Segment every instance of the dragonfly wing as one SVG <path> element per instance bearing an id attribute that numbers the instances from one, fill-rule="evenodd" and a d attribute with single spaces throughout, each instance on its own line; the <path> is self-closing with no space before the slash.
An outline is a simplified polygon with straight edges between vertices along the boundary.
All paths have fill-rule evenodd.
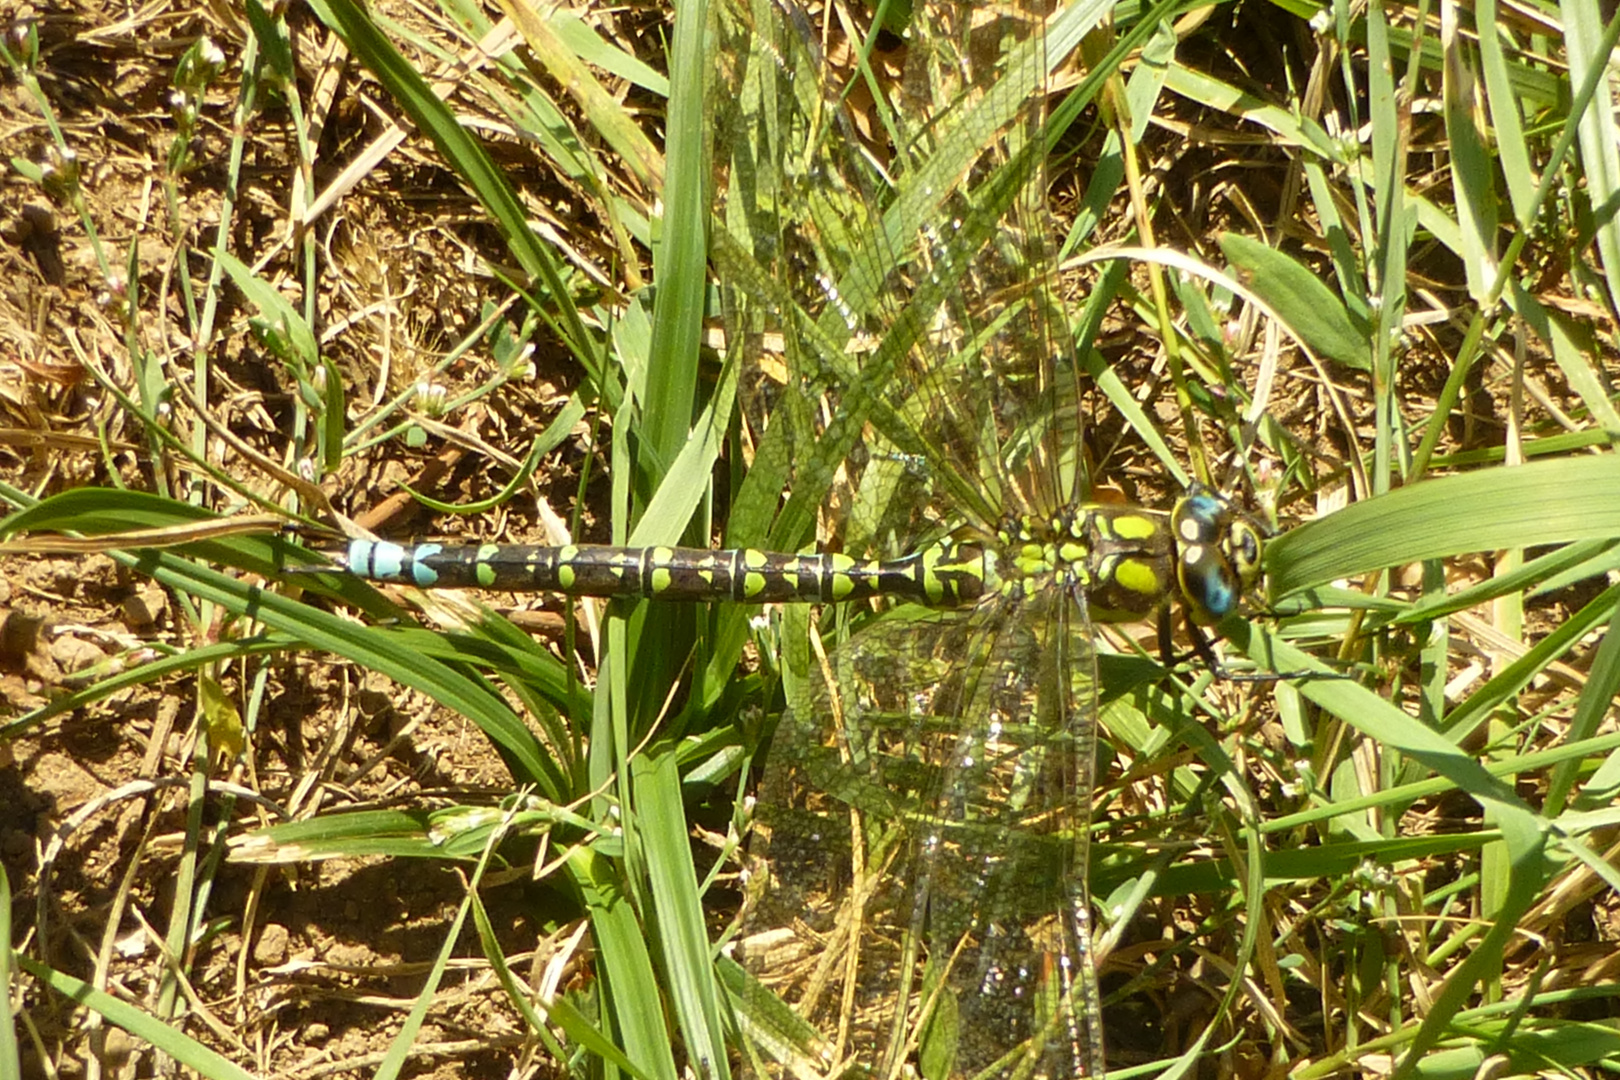
<path id="1" fill-rule="evenodd" d="M 759 1 L 721 7 L 716 51 L 724 66 L 716 101 L 720 211 L 712 248 L 739 348 L 779 336 L 783 359 L 774 375 L 753 379 L 758 413 L 797 441 L 778 474 L 761 473 L 761 499 L 791 492 L 771 541 L 790 547 L 803 542 L 817 504 L 854 463 L 891 485 L 923 477 L 933 513 L 917 515 L 918 500 L 876 494 L 873 504 L 912 518 L 874 522 L 871 532 L 848 536 L 846 549 L 914 534 L 944 517 L 992 532 L 1008 515 L 1043 514 L 1073 501 L 1079 441 L 1075 372 L 1064 324 L 1050 293 L 1050 230 L 1045 201 L 1044 86 L 1056 59 L 1047 51 L 1041 4 L 917 3 L 902 47 L 857 58 L 865 42 L 826 34 L 793 6 Z M 816 417 L 793 410 L 806 400 L 820 406 Z"/>
<path id="2" fill-rule="evenodd" d="M 1095 730 L 1095 667 L 1083 615 L 1061 589 L 1023 598 L 994 598 L 971 612 L 901 612 L 869 624 L 832 655 L 820 676 L 812 678 L 777 730 L 758 811 L 772 885 L 750 926 L 803 936 L 810 961 L 795 971 L 761 971 L 762 978 L 793 983 L 787 995 L 822 1032 L 834 1057 L 885 1076 L 914 1067 L 931 1076 L 1085 1075 L 1100 1058 L 1095 989 L 1086 948 L 1085 837 Z"/>
<path id="3" fill-rule="evenodd" d="M 787 0 L 739 0 L 717 6 L 716 168 L 720 202 L 711 248 L 728 314 L 728 347 L 751 363 L 757 450 L 731 522 L 771 520 L 769 544 L 792 551 L 813 537 L 854 554 L 896 554 L 920 538 L 957 530 L 993 547 L 1009 532 L 1047 533 L 1073 509 L 1082 484 L 1078 390 L 1064 322 L 1052 298 L 1045 175 L 1044 87 L 1053 65 L 1045 4 L 915 3 L 894 49 L 833 19 L 818 27 Z M 1096 1060 L 1094 997 L 1086 977 L 1084 867 L 1095 687 L 1089 625 L 1072 589 L 1053 573 L 1050 591 L 996 593 L 968 612 L 897 611 L 862 625 L 798 691 L 771 745 L 758 811 L 770 879 L 746 928 L 815 943 L 800 964 L 758 965 L 825 1034 L 828 1069 L 850 1060 L 881 1075 L 1078 1075 Z"/>

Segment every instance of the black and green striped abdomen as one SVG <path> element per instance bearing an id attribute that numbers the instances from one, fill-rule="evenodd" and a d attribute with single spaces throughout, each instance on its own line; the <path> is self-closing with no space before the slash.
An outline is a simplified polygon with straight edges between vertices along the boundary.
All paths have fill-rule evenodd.
<path id="1" fill-rule="evenodd" d="M 341 561 L 351 573 L 373 580 L 408 583 L 425 588 L 474 588 L 515 591 L 553 591 L 572 595 L 644 597 L 663 600 L 729 601 L 749 603 L 834 602 L 891 594 L 943 607 L 971 602 L 996 585 L 994 557 L 977 546 L 938 544 L 896 560 L 858 560 L 842 554 L 784 554 L 745 549 L 716 550 L 670 547 L 475 545 L 420 544 L 408 547 L 388 542 L 359 540 L 351 542 Z"/>
<path id="2" fill-rule="evenodd" d="M 1017 522 L 992 545 L 943 541 L 893 560 L 862 560 L 839 554 L 783 554 L 756 550 L 586 545 L 545 546 L 420 544 L 408 547 L 389 542 L 358 540 L 332 558 L 352 573 L 368 579 L 434 588 L 468 588 L 701 602 L 781 603 L 796 602 L 830 603 L 884 595 L 941 607 L 969 604 L 988 594 L 1025 595 L 1050 587 L 1084 591 L 1093 620 L 1129 621 L 1151 617 L 1178 594 L 1197 623 L 1211 624 L 1232 610 L 1258 574 L 1261 538 L 1258 529 L 1218 497 L 1196 489 L 1169 513 L 1128 505 L 1084 504 L 1071 517 L 1049 523 Z"/>

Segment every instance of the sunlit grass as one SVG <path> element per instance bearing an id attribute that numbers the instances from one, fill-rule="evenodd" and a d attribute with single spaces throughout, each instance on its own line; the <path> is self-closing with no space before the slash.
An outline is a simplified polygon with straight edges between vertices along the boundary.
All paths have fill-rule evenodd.
<path id="1" fill-rule="evenodd" d="M 1613 986 L 1587 979 L 1613 958 L 1613 941 L 1580 939 L 1582 919 L 1602 925 L 1617 880 L 1606 854 L 1620 640 L 1614 629 L 1620 421 L 1606 336 L 1620 254 L 1614 124 L 1598 79 L 1620 27 L 1573 3 L 1555 37 L 1477 4 L 1473 31 L 1417 8 L 1274 13 L 1311 52 L 1255 47 L 1248 13 L 1218 6 L 1173 34 L 1169 8 L 1070 11 L 1053 41 L 1049 170 L 1077 295 L 1069 312 L 1100 480 L 1159 495 L 1194 476 L 1277 501 L 1287 533 L 1268 549 L 1271 592 L 1222 629 L 1232 650 L 1287 680 L 1239 684 L 1109 656 L 1093 864 L 1113 1068 L 1151 1067 L 1216 1046 L 1308 1076 L 1393 1068 L 1474 1072 L 1499 1053 L 1513 1070 L 1589 1070 L 1615 1052 Z M 21 341 L 103 388 L 78 491 L 19 455 L 6 468 L 7 536 L 184 528 L 248 505 L 307 523 L 359 512 L 340 481 L 406 442 L 450 441 L 465 410 L 523 392 L 532 345 L 575 374 L 529 447 L 502 446 L 523 496 L 534 463 L 583 442 L 580 491 L 603 465 L 610 487 L 591 507 L 613 542 L 805 544 L 819 532 L 848 442 L 787 447 L 778 430 L 817 431 L 816 405 L 782 392 L 764 432 L 739 418 L 747 373 L 703 350 L 709 275 L 761 292 L 710 210 L 714 64 L 696 6 L 648 38 L 512 9 L 510 24 L 459 4 L 397 20 L 332 0 L 315 7 L 405 126 L 369 130 L 360 163 L 412 151 L 453 177 L 459 204 L 486 232 L 467 247 L 493 298 L 421 377 L 431 384 L 468 356 L 495 358 L 466 392 L 444 400 L 378 375 L 381 394 L 355 384 L 381 347 L 354 299 L 359 265 L 323 245 L 331 205 L 408 196 L 408 176 L 332 179 L 294 50 L 311 42 L 259 7 L 227 51 L 248 73 L 139 51 L 150 75 L 215 103 L 224 180 L 201 173 L 187 141 L 155 143 L 173 259 L 157 273 L 141 267 L 142 243 L 99 197 L 83 128 L 65 124 L 59 58 L 29 22 L 4 39 L 9 68 L 48 125 L 38 154 L 14 158 L 15 174 L 83 231 L 110 300 L 90 315 L 98 348 L 44 320 L 12 318 Z M 514 834 L 541 851 L 535 925 L 589 923 L 594 976 L 533 996 L 508 971 L 473 890 L 383 1071 L 402 1069 L 469 910 L 485 956 L 560 1075 L 604 1060 L 637 1076 L 725 1075 L 739 1022 L 803 1049 L 811 1037 L 714 947 L 735 939 L 749 779 L 778 701 L 776 643 L 791 671 L 819 623 L 799 609 L 762 628 L 741 607 L 609 609 L 588 670 L 465 600 L 426 600 L 422 616 L 347 578 L 284 575 L 320 540 L 260 533 L 119 556 L 177 597 L 174 634 L 123 648 L 117 670 L 0 721 L 0 736 L 19 745 L 142 684 L 187 696 L 203 746 L 173 776 L 194 784 L 176 864 L 145 855 L 183 894 L 160 933 L 189 965 L 227 840 L 240 862 L 384 856 L 477 862 Z M 274 757 L 259 726 L 265 684 L 289 658 L 381 673 L 469 722 L 509 770 L 505 800 L 293 820 L 235 818 L 215 833 L 201 815 L 210 784 L 244 782 L 228 750 Z M 212 1077 L 257 1065 L 247 1052 L 169 1025 L 182 1010 L 174 981 L 138 1009 L 101 992 L 106 968 L 75 965 L 17 935 L 16 987 L 66 995 L 168 1056 Z M 294 149 L 276 230 L 232 229 L 255 182 L 243 155 L 272 113 Z M 255 354 L 290 405 L 249 439 L 224 353 Z M 906 417 L 862 417 L 906 451 Z M 894 235 L 915 234 L 927 206 L 899 203 Z M 517 172 L 557 179 L 551 203 L 513 182 Z M 44 436 L 69 414 L 12 409 Z M 1179 1028 L 1157 1003 L 1198 999 Z M 204 688 L 240 686 L 225 709 Z"/>

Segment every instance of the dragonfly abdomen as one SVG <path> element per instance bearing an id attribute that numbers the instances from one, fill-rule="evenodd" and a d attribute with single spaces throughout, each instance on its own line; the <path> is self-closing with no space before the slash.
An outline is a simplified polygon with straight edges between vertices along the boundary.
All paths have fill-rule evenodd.
<path id="1" fill-rule="evenodd" d="M 425 588 L 472 588 L 515 591 L 544 591 L 604 597 L 632 596 L 679 601 L 729 601 L 746 603 L 835 602 L 884 595 L 900 596 L 938 607 L 970 603 L 995 585 L 994 558 L 975 545 L 938 544 L 894 560 L 863 560 L 840 554 L 786 554 L 747 549 L 716 550 L 678 547 L 559 546 L 422 544 L 406 546 L 383 541 L 354 540 L 339 561 L 352 573 L 371 580 L 408 583 Z"/>

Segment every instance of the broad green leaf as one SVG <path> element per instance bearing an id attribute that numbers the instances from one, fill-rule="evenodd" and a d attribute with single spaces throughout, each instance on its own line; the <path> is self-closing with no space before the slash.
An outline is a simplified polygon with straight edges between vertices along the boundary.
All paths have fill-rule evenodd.
<path id="1" fill-rule="evenodd" d="M 1255 291 L 1316 353 L 1362 372 L 1370 368 L 1368 332 L 1357 328 L 1342 302 L 1310 271 L 1285 254 L 1251 238 L 1235 233 L 1222 233 L 1218 239 L 1222 250 L 1244 284 Z"/>
<path id="2" fill-rule="evenodd" d="M 1266 545 L 1265 562 L 1273 597 L 1369 571 L 1466 553 L 1620 536 L 1620 456 L 1605 454 L 1531 462 L 1517 467 L 1500 467 L 1420 482 L 1350 506 L 1338 512 L 1288 531 Z"/>

